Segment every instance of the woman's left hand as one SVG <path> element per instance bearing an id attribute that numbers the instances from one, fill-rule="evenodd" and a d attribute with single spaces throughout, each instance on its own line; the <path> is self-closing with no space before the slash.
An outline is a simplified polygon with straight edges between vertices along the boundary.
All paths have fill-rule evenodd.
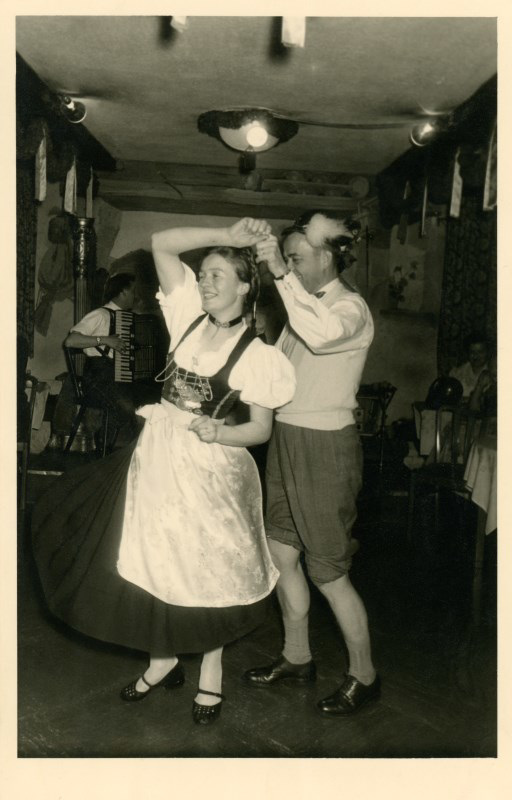
<path id="1" fill-rule="evenodd" d="M 214 443 L 217 439 L 217 435 L 218 423 L 211 418 L 205 415 L 199 417 L 191 422 L 188 429 L 196 433 L 196 434 L 200 440 L 206 443 Z"/>

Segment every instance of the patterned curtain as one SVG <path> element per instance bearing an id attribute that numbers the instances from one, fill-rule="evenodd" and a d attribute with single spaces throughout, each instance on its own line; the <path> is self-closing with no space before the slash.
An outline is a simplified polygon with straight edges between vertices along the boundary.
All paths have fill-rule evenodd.
<path id="1" fill-rule="evenodd" d="M 448 218 L 438 341 L 438 366 L 440 374 L 447 374 L 451 367 L 465 360 L 464 340 L 467 335 L 474 332 L 485 335 L 492 344 L 496 342 L 497 330 L 497 211 L 482 211 L 482 191 L 463 194 L 459 218 Z"/>
<path id="2" fill-rule="evenodd" d="M 35 187 L 35 158 L 17 160 L 17 194 L 16 198 L 17 218 L 17 335 L 26 341 L 30 355 L 33 355 L 34 311 L 37 221 L 37 209 L 34 197 Z"/>

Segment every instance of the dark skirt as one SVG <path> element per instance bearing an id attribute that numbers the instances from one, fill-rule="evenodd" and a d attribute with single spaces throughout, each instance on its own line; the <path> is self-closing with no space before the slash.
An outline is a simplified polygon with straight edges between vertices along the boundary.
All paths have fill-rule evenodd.
<path id="1" fill-rule="evenodd" d="M 148 652 L 158 658 L 179 653 L 206 652 L 233 641 L 250 632 L 262 622 L 268 607 L 268 598 L 249 605 L 214 608 L 185 607 L 168 604 L 122 578 L 116 568 L 122 529 L 127 474 L 135 442 L 102 460 L 78 469 L 56 480 L 35 506 L 32 523 L 33 552 L 48 607 L 56 617 L 80 632 L 100 640 Z"/>

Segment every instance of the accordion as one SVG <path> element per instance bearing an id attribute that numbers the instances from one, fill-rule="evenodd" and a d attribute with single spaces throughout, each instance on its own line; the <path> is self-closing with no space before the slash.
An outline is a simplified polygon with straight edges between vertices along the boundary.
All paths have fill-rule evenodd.
<path id="1" fill-rule="evenodd" d="M 113 311 L 112 314 L 114 318 L 111 327 L 112 333 L 118 335 L 129 345 L 123 354 L 114 350 L 114 378 L 116 382 L 129 383 L 141 380 L 152 379 L 158 371 L 157 355 L 158 349 L 159 326 L 157 318 L 150 314 L 137 314 L 127 311 Z"/>

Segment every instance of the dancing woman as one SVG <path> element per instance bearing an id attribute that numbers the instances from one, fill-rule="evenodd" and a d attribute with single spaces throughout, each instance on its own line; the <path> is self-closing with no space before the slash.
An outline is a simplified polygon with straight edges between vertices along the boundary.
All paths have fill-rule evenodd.
<path id="1" fill-rule="evenodd" d="M 177 653 L 203 652 L 198 690 L 193 703 L 193 720 L 206 725 L 219 717 L 222 699 L 222 647 L 252 630 L 262 621 L 267 599 L 279 576 L 269 555 L 263 528 L 261 494 L 257 468 L 246 447 L 264 442 L 270 437 L 273 409 L 291 401 L 295 386 L 294 370 L 282 353 L 258 339 L 243 318 L 256 299 L 260 277 L 250 248 L 270 232 L 267 222 L 245 218 L 228 228 L 175 228 L 153 235 L 153 251 L 160 284 L 158 297 L 172 340 L 166 366 L 159 379 L 163 382 L 162 401 L 137 410 L 146 420 L 133 452 L 117 451 L 103 461 L 63 479 L 35 507 L 34 552 L 47 602 L 54 614 L 86 635 L 149 652 L 149 665 L 144 674 L 121 691 L 123 701 L 143 700 L 155 686 L 180 686 L 185 679 Z M 210 247 L 200 267 L 199 281 L 179 257 L 184 251 Z M 223 422 L 238 399 L 249 406 L 249 420 L 233 427 Z"/>

